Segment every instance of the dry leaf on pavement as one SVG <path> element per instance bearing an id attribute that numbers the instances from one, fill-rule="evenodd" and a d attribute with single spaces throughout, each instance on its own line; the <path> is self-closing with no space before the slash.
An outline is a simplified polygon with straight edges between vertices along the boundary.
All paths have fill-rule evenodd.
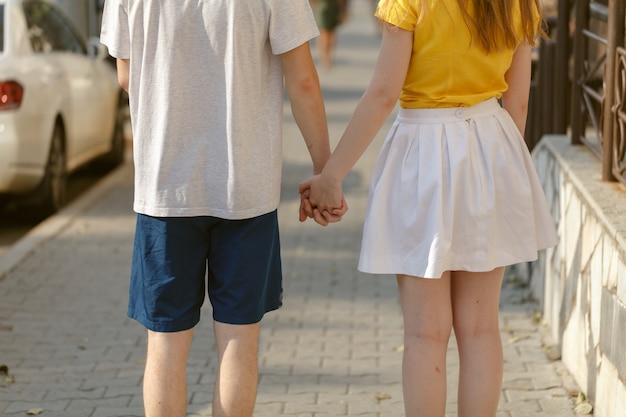
<path id="1" fill-rule="evenodd" d="M 4 375 L 4 378 L 5 382 L 9 383 L 9 384 L 14 382 L 14 377 L 10 374 L 8 366 L 4 365 L 0 365 L 0 375 Z"/>
<path id="2" fill-rule="evenodd" d="M 380 402 L 384 400 L 391 399 L 391 395 L 387 393 L 377 393 L 376 396 L 376 401 L 379 405 L 380 403 Z"/>
<path id="3" fill-rule="evenodd" d="M 515 336 L 508 339 L 508 343 L 511 344 L 518 343 L 516 342 L 530 338 L 530 335 L 526 334 L 522 334 Z"/>

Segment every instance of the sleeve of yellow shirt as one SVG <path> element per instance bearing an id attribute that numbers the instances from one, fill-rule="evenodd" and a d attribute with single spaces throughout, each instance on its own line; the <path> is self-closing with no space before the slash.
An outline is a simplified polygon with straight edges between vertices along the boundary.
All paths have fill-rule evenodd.
<path id="1" fill-rule="evenodd" d="M 398 0 L 392 1 L 386 0 L 382 0 L 379 5 L 376 11 L 375 16 L 381 20 L 390 24 L 401 28 L 405 30 L 413 31 L 417 22 L 419 17 L 419 13 L 415 5 L 416 2 L 410 2 L 406 0 Z"/>

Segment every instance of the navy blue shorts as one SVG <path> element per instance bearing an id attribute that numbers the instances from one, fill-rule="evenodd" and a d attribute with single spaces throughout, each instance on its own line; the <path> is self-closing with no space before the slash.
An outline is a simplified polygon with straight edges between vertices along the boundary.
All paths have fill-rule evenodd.
<path id="1" fill-rule="evenodd" d="M 157 218 L 138 214 L 131 275 L 128 315 L 151 330 L 159 332 L 176 332 L 192 328 L 200 321 L 200 311 L 207 290 L 213 309 L 213 319 L 219 322 L 233 324 L 250 324 L 259 322 L 265 313 L 279 308 L 282 304 L 282 276 L 277 211 L 246 220 L 228 220 L 212 217 L 175 217 Z"/>

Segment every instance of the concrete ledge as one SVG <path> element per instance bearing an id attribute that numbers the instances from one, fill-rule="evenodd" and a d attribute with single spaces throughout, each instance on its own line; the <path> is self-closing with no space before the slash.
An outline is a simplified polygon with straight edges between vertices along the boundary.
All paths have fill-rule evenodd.
<path id="1" fill-rule="evenodd" d="M 626 189 L 618 183 L 601 181 L 601 162 L 584 146 L 571 145 L 569 136 L 551 135 L 543 138 L 532 153 L 559 231 L 560 239 L 558 246 L 544 252 L 533 266 L 531 280 L 534 296 L 541 301 L 545 320 L 550 324 L 553 338 L 561 349 L 563 361 L 595 406 L 594 415 L 601 417 L 622 417 L 626 408 L 626 297 Z"/>

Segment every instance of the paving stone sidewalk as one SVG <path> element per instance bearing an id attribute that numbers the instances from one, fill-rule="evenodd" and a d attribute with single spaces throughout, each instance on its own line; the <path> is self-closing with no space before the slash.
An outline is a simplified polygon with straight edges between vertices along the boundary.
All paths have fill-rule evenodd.
<path id="1" fill-rule="evenodd" d="M 0 259 L 0 366 L 0 416 L 87 417 L 142 416 L 141 384 L 145 351 L 145 331 L 125 316 L 134 224 L 132 208 L 132 165 L 128 162 L 63 212 L 39 226 Z M 263 322 L 260 349 L 260 385 L 255 416 L 325 417 L 330 416 L 403 417 L 400 368 L 402 344 L 402 325 L 394 277 L 360 274 L 356 269 L 369 175 L 388 124 L 345 181 L 345 189 L 350 211 L 341 223 L 324 229 L 311 222 L 297 222 L 297 184 L 311 173 L 306 150 L 285 104 L 285 159 L 282 203 L 279 209 L 285 275 L 283 308 L 267 315 Z M 523 280 L 523 267 L 509 269 L 502 297 L 502 329 L 505 354 L 505 375 L 498 417 L 573 417 L 577 388 L 559 360 L 551 356 L 545 329 L 533 314 L 535 307 Z M 337 141 L 372 73 L 379 41 L 367 0 L 353 0 L 350 19 L 339 31 L 336 68 L 321 72 L 332 138 Z M 206 304 L 191 352 L 188 369 L 190 416 L 211 416 L 210 405 L 216 359 L 210 320 L 210 307 Z M 453 341 L 449 350 L 449 397 L 446 417 L 456 416 L 456 391 L 458 361 Z"/>

